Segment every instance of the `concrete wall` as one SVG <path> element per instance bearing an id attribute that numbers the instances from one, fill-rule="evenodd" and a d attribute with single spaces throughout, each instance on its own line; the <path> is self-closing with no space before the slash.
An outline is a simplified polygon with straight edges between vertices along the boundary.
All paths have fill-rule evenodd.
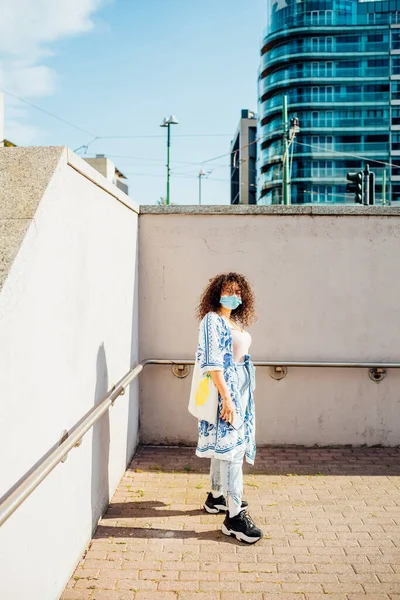
<path id="1" fill-rule="evenodd" d="M 141 207 L 139 244 L 140 252 L 140 346 L 142 358 L 194 358 L 198 331 L 194 313 L 198 298 L 209 278 L 222 271 L 233 270 L 245 273 L 253 283 L 257 298 L 258 323 L 250 330 L 254 340 L 251 350 L 253 360 L 312 361 L 400 361 L 400 287 L 398 273 L 400 249 L 400 211 L 396 209 L 363 208 L 259 207 L 201 209 Z M 257 439 L 259 444 L 382 444 L 400 444 L 400 371 L 390 370 L 385 380 L 379 384 L 370 381 L 367 370 L 291 369 L 283 381 L 273 381 L 267 368 L 259 368 L 257 379 Z M 194 444 L 197 437 L 196 422 L 187 412 L 190 378 L 179 380 L 172 375 L 170 367 L 151 366 L 146 368 L 141 380 L 141 442 Z"/>
<path id="2" fill-rule="evenodd" d="M 27 231 L 0 294 L 0 496 L 4 495 L 57 445 L 62 431 L 71 429 L 137 361 L 137 236 L 138 206 L 72 152 L 60 148 L 1 150 L 10 157 L 2 177 L 11 184 L 1 190 L 3 206 L 10 198 L 5 196 L 11 188 L 15 199 L 30 189 L 43 189 L 40 201 L 30 213 Z M 5 600 L 54 600 L 58 599 L 112 495 L 138 442 L 138 392 L 136 384 L 127 395 L 118 399 L 115 405 L 83 439 L 81 447 L 70 452 L 67 463 L 58 466 L 0 530 L 0 597 Z M 52 165 L 52 171 L 43 183 L 42 164 Z M 33 168 L 25 172 L 15 164 L 25 164 L 28 156 Z M 17 180 L 10 181 L 15 172 L 19 173 Z"/>

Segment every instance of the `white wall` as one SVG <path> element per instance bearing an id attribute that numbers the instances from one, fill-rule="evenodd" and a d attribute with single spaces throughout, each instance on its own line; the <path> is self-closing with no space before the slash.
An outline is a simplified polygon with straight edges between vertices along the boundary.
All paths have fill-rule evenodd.
<path id="1" fill-rule="evenodd" d="M 62 431 L 71 429 L 137 361 L 137 205 L 72 153 L 65 151 L 45 193 L 0 295 L 0 459 L 1 463 L 0 496 L 4 494 L 57 444 Z M 90 538 L 99 517 L 106 508 L 138 441 L 138 397 L 136 384 L 127 395 L 118 399 L 115 405 L 83 439 L 81 447 L 70 452 L 67 462 L 58 466 L 0 530 L 0 598 L 7 600 L 54 600 L 58 598 Z"/>
<path id="2" fill-rule="evenodd" d="M 173 358 L 194 359 L 198 328 L 193 314 L 200 294 L 210 277 L 219 272 L 233 270 L 246 274 L 254 285 L 257 299 L 258 322 L 251 330 L 253 341 L 251 352 L 254 360 L 291 361 L 400 361 L 400 287 L 398 273 L 400 250 L 400 213 L 395 209 L 366 211 L 360 207 L 359 215 L 350 207 L 318 215 L 295 208 L 286 211 L 279 208 L 254 207 L 253 214 L 229 207 L 229 211 L 212 214 L 205 209 L 199 214 L 182 214 L 177 208 L 163 214 L 157 209 L 140 216 L 140 346 L 142 358 Z M 256 394 L 257 414 L 257 439 L 259 444 L 400 444 L 400 371 L 391 370 L 380 385 L 370 381 L 367 370 L 290 369 L 287 377 L 279 382 L 270 378 L 268 369 L 259 368 Z M 196 422 L 187 412 L 190 379 L 178 380 L 171 373 L 170 367 L 151 366 L 146 369 L 141 380 L 141 441 L 145 443 L 195 443 L 197 438 Z"/>

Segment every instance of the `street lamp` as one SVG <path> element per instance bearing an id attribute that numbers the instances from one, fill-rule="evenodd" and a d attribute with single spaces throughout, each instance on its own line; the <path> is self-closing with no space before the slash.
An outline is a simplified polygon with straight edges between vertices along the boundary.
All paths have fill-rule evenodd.
<path id="1" fill-rule="evenodd" d="M 162 127 L 166 127 L 168 131 L 167 134 L 167 189 L 166 204 L 169 205 L 170 203 L 170 138 L 170 126 L 174 124 L 178 124 L 178 121 L 175 116 L 171 115 L 170 117 L 166 117 L 163 121 L 160 126 Z"/>
<path id="2" fill-rule="evenodd" d="M 201 186 L 202 178 L 207 178 L 211 173 L 211 171 L 207 171 L 207 172 L 203 169 L 201 169 L 198 176 L 199 180 L 199 200 L 198 202 L 200 206 L 201 204 Z"/>

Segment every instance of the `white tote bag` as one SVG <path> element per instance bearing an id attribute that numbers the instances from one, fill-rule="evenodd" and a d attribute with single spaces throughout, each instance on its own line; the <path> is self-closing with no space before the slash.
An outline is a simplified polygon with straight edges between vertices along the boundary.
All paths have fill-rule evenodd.
<path id="1" fill-rule="evenodd" d="M 191 414 L 200 420 L 204 420 L 212 424 L 216 424 L 217 420 L 218 404 L 218 391 L 209 374 L 202 374 L 199 365 L 196 361 L 194 366 L 191 389 L 188 409 Z"/>

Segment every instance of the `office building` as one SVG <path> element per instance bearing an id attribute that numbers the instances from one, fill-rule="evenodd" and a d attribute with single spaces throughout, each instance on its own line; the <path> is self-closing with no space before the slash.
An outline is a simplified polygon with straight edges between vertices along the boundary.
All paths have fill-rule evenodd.
<path id="1" fill-rule="evenodd" d="M 257 147 L 256 139 L 257 135 L 257 117 L 255 113 L 248 110 L 242 110 L 241 117 L 237 130 L 231 145 L 231 204 L 256 204 L 256 169 Z"/>
<path id="2" fill-rule="evenodd" d="M 382 183 L 386 177 L 386 198 L 390 201 L 400 201 L 400 0 L 375 1 L 371 0 L 267 0 L 267 28 L 263 43 L 259 83 L 259 126 L 258 201 L 263 204 L 280 203 L 282 199 L 282 98 L 287 95 L 289 119 L 297 115 L 301 130 L 291 149 L 291 203 L 331 202 L 352 203 L 355 197 L 346 193 L 346 173 L 362 170 L 367 163 L 376 175 L 376 199 L 379 204 L 382 199 Z M 398 165 L 391 167 L 382 163 Z"/>

